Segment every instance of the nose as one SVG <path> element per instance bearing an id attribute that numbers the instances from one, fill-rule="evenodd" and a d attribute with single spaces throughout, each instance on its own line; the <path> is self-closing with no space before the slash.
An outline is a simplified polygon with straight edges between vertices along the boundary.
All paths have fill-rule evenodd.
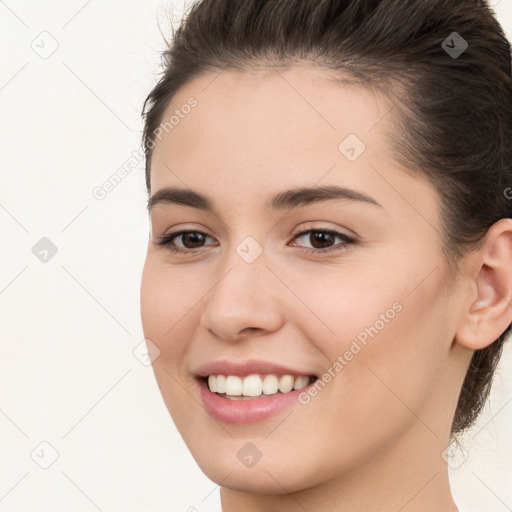
<path id="1" fill-rule="evenodd" d="M 285 290 L 282 284 L 275 274 L 267 265 L 267 261 L 263 252 L 253 263 L 247 263 L 235 251 L 224 270 L 215 281 L 211 290 L 205 297 L 206 304 L 202 313 L 200 323 L 201 327 L 217 337 L 226 341 L 237 341 L 245 335 L 260 335 L 278 330 L 283 323 L 283 305 L 281 296 Z"/>

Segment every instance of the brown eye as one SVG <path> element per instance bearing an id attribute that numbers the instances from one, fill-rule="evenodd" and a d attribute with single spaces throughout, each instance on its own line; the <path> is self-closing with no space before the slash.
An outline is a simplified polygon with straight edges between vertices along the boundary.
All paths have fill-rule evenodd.
<path id="1" fill-rule="evenodd" d="M 211 238 L 207 235 L 199 231 L 185 230 L 180 231 L 164 235 L 158 240 L 157 245 L 164 246 L 173 252 L 182 252 L 180 253 L 192 252 L 196 249 L 201 248 L 206 238 Z M 183 247 L 177 245 L 172 241 L 175 239 L 180 239 L 181 237 Z"/>
<path id="2" fill-rule="evenodd" d="M 319 253 L 324 253 L 329 251 L 338 249 L 342 250 L 355 243 L 354 239 L 342 233 L 328 229 L 309 229 L 304 231 L 303 231 L 296 234 L 294 239 L 303 238 L 312 244 L 312 248 L 304 248 L 310 252 Z M 341 243 L 334 245 L 336 239 L 340 239 Z"/>

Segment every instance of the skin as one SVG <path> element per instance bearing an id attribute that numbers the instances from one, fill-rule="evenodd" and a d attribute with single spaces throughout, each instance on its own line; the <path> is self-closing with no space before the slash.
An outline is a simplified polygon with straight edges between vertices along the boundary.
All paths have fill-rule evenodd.
<path id="1" fill-rule="evenodd" d="M 462 260 L 458 280 L 441 252 L 439 201 L 433 186 L 392 159 L 384 139 L 391 129 L 390 101 L 372 91 L 335 83 L 324 71 L 299 64 L 284 71 L 209 73 L 183 86 L 168 107 L 165 120 L 193 95 L 199 104 L 154 147 L 151 171 L 151 195 L 169 185 L 187 187 L 210 197 L 219 216 L 184 205 L 158 204 L 150 212 L 151 231 L 141 285 L 141 310 L 144 334 L 161 350 L 152 365 L 162 396 L 181 435 L 204 473 L 221 487 L 222 511 L 325 511 L 406 512 L 457 511 L 449 486 L 447 464 L 441 455 L 447 444 L 459 392 L 473 351 L 493 343 L 511 321 L 512 274 L 511 219 L 502 219 L 490 229 L 483 246 Z M 251 425 L 223 424 L 211 417 L 203 408 L 194 369 L 213 359 L 263 359 L 322 374 L 346 351 L 359 333 L 373 324 L 397 301 L 403 308 L 306 406 L 299 403 L 264 421 Z M 334 200 L 276 212 L 264 210 L 264 203 L 275 193 L 298 186 L 341 185 L 370 195 L 380 206 L 353 200 Z M 293 236 L 300 229 L 332 229 L 356 238 L 356 244 L 344 245 L 340 238 L 329 238 L 323 247 L 339 247 L 326 254 L 309 254 L 308 249 L 322 247 L 311 235 Z M 177 255 L 155 243 L 159 236 L 182 228 L 208 235 L 199 245 L 186 237 L 175 237 L 174 244 L 190 253 Z M 337 148 L 350 132 L 365 143 L 367 149 L 352 163 Z M 264 252 L 249 264 L 235 250 L 248 235 L 256 239 Z M 235 455 L 250 440 L 263 456 L 249 469 Z"/>

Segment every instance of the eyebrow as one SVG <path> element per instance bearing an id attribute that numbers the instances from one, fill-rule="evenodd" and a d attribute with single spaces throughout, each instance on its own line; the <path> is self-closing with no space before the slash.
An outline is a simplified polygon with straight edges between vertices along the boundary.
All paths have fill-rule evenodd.
<path id="1" fill-rule="evenodd" d="M 278 193 L 265 203 L 265 209 L 274 211 L 286 209 L 291 209 L 315 203 L 337 200 L 358 201 L 374 205 L 382 208 L 382 205 L 373 198 L 362 192 L 347 188 L 333 185 L 327 185 L 318 187 L 301 187 L 288 190 Z M 177 187 L 165 187 L 158 190 L 154 195 L 150 197 L 147 204 L 147 208 L 149 212 L 158 204 L 176 204 L 188 206 L 218 215 L 212 201 L 204 195 L 190 189 L 186 189 Z"/>

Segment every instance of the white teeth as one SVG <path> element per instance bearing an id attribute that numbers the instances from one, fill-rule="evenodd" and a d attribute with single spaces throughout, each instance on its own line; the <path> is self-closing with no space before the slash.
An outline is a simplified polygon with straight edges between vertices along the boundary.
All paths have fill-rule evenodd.
<path id="1" fill-rule="evenodd" d="M 294 378 L 290 375 L 283 375 L 279 380 L 279 389 L 282 393 L 286 393 L 291 391 L 293 389 L 294 383 Z"/>
<path id="2" fill-rule="evenodd" d="M 233 396 L 241 396 L 243 388 L 242 383 L 242 379 L 237 376 L 230 375 L 226 377 L 225 388 L 225 394 Z"/>
<path id="3" fill-rule="evenodd" d="M 309 376 L 301 376 L 295 377 L 291 375 L 283 375 L 279 376 L 272 374 L 265 375 L 263 379 L 259 374 L 252 374 L 245 377 L 241 377 L 232 375 L 220 375 L 208 375 L 208 386 L 210 390 L 215 393 L 223 394 L 227 397 L 258 397 L 262 395 L 272 395 L 279 392 L 283 393 L 287 393 L 293 390 L 298 390 L 303 388 L 309 384 L 310 380 Z"/>
<path id="4" fill-rule="evenodd" d="M 300 376 L 295 379 L 294 386 L 293 390 L 297 390 L 301 389 L 309 384 L 309 377 L 305 376 Z M 218 379 L 217 381 L 217 389 L 218 387 Z"/>
<path id="5" fill-rule="evenodd" d="M 242 394 L 245 396 L 260 396 L 262 393 L 262 382 L 261 378 L 257 375 L 250 375 L 245 377 L 243 381 L 243 390 Z"/>
<path id="6" fill-rule="evenodd" d="M 266 395 L 270 395 L 274 394 L 278 392 L 278 385 L 279 381 L 276 375 L 266 375 L 263 381 L 262 388 L 263 393 Z"/>
<path id="7" fill-rule="evenodd" d="M 215 386 L 216 386 L 215 392 L 220 393 L 225 393 L 226 391 L 226 376 L 224 375 L 217 375 L 216 378 L 216 382 Z"/>
<path id="8" fill-rule="evenodd" d="M 211 374 L 208 378 L 208 384 L 210 391 L 215 392 L 217 392 L 216 381 L 217 380 L 216 376 L 212 375 Z"/>

